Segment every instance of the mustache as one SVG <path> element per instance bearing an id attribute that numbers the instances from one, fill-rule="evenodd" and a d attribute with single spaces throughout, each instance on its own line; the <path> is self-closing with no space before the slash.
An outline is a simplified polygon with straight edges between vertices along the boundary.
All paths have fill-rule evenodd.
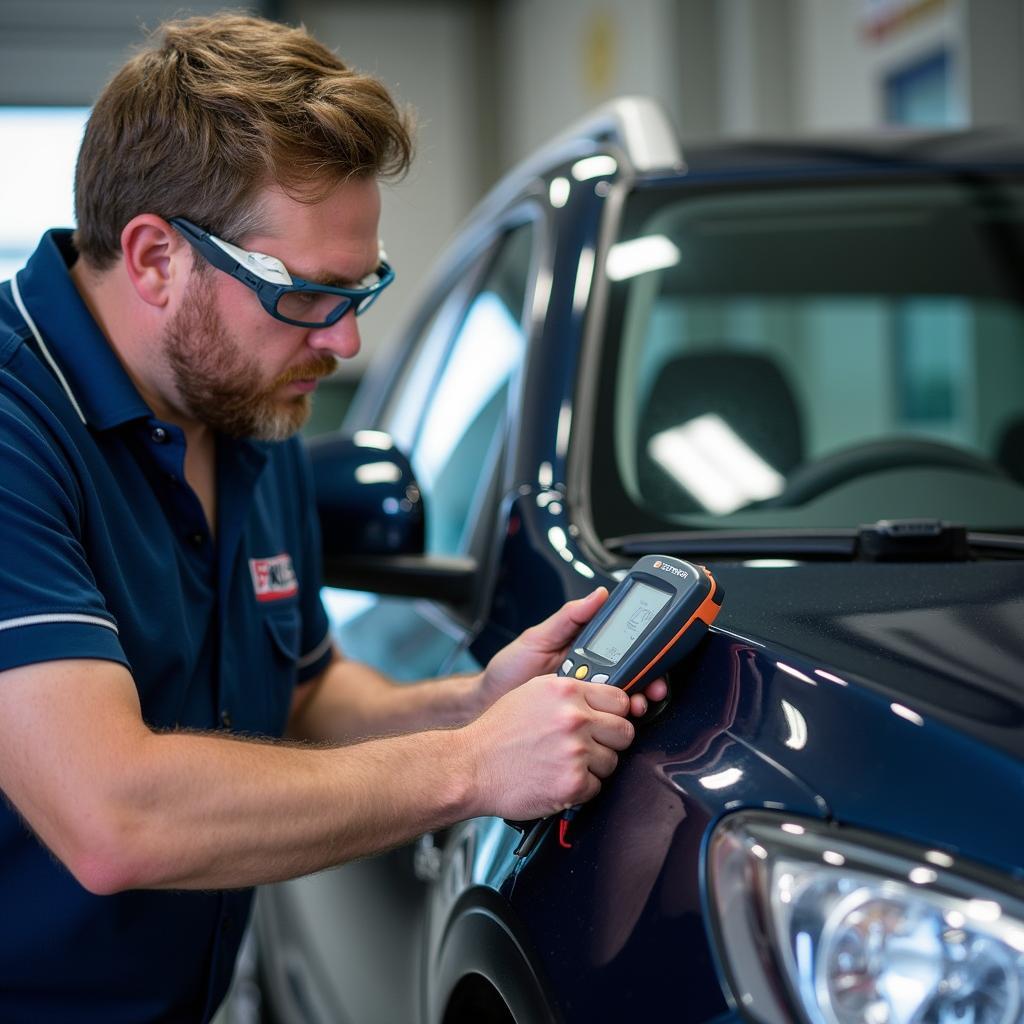
<path id="1" fill-rule="evenodd" d="M 334 372 L 338 364 L 337 358 L 331 354 L 323 353 L 308 362 L 287 371 L 277 378 L 273 386 L 274 388 L 301 380 L 316 380 L 327 376 Z"/>

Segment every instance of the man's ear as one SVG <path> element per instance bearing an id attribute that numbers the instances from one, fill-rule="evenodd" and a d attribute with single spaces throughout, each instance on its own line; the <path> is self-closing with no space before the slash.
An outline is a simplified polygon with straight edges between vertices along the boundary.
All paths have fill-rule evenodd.
<path id="1" fill-rule="evenodd" d="M 187 278 L 192 266 L 191 247 L 167 221 L 155 214 L 141 214 L 130 220 L 121 233 L 121 245 L 125 271 L 138 296 L 149 305 L 164 307 L 170 300 L 176 284 Z"/>

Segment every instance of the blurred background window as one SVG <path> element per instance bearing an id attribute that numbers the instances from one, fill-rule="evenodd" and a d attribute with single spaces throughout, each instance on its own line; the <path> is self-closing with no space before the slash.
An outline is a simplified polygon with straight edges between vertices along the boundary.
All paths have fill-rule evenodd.
<path id="1" fill-rule="evenodd" d="M 956 109 L 952 81 L 952 65 L 949 51 L 943 50 L 891 73 L 884 82 L 887 123 L 898 125 L 939 128 L 961 126 L 963 122 Z"/>
<path id="2" fill-rule="evenodd" d="M 89 107 L 44 107 L 0 106 L 0 131 L 5 157 L 0 164 L 0 280 L 6 280 L 22 267 L 44 231 L 51 227 L 74 227 L 73 188 L 75 161 L 89 111 Z"/>

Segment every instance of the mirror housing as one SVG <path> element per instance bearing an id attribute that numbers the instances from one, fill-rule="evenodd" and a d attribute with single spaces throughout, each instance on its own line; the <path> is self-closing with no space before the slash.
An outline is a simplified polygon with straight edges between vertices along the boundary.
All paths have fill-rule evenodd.
<path id="1" fill-rule="evenodd" d="M 425 515 L 421 493 L 408 458 L 397 448 L 388 434 L 377 431 L 358 431 L 350 436 L 327 435 L 309 440 L 307 447 L 311 463 L 322 536 L 324 585 L 408 597 L 418 597 L 464 604 L 471 600 L 477 565 L 472 558 L 427 556 L 425 552 Z"/>
<path id="2" fill-rule="evenodd" d="M 425 521 L 421 495 L 408 459 L 395 446 L 389 435 L 375 431 L 358 431 L 351 436 L 327 435 L 312 439 L 307 446 L 312 466 L 317 508 L 320 517 L 324 557 L 331 560 L 349 555 L 411 555 L 424 553 Z"/>

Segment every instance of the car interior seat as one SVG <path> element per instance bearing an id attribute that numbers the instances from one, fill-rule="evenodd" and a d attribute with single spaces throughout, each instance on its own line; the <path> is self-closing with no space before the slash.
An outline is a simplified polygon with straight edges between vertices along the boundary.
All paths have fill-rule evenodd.
<path id="1" fill-rule="evenodd" d="M 995 451 L 995 458 L 997 463 L 1016 481 L 1024 483 L 1024 413 L 1011 419 L 1004 424 Z"/>
<path id="2" fill-rule="evenodd" d="M 666 363 L 658 374 L 637 426 L 637 485 L 646 504 L 675 512 L 706 511 L 675 475 L 651 454 L 651 440 L 674 428 L 680 428 L 706 415 L 717 415 L 740 441 L 783 477 L 803 459 L 804 444 L 801 414 L 793 390 L 776 362 L 763 354 L 743 351 L 702 350 L 684 354 Z"/>

